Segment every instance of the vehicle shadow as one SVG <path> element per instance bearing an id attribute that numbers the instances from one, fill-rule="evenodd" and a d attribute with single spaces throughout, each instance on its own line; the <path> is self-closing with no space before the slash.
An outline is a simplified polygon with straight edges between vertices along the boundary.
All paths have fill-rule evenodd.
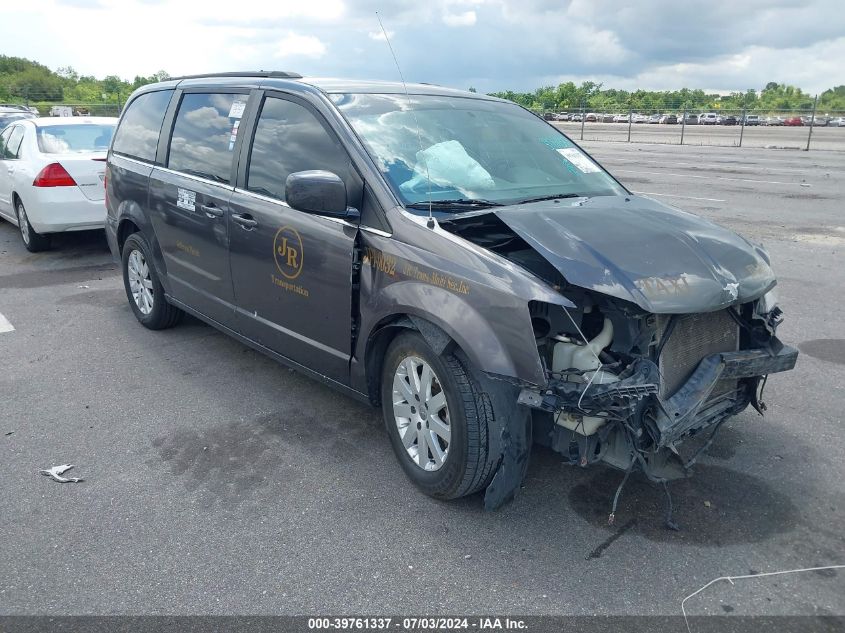
<path id="1" fill-rule="evenodd" d="M 557 539 L 561 530 L 584 530 L 584 523 L 614 541 L 624 531 L 652 540 L 692 545 L 721 546 L 762 541 L 796 528 L 802 520 L 795 503 L 776 484 L 740 468 L 735 459 L 736 447 L 751 440 L 774 461 L 780 448 L 768 445 L 766 432 L 746 427 L 748 418 L 726 425 L 696 466 L 692 477 L 669 484 L 679 533 L 665 528 L 666 499 L 663 489 L 648 482 L 640 473 L 632 475 L 621 494 L 614 525 L 608 526 L 608 514 L 623 473 L 600 464 L 584 469 L 563 464 L 559 454 L 535 445 L 525 483 L 515 501 L 494 512 L 484 512 L 480 493 L 457 501 L 443 502 L 424 497 L 404 476 L 392 452 L 379 411 L 341 395 L 190 319 L 182 327 L 159 334 L 197 341 L 212 336 L 214 357 L 225 358 L 238 380 L 229 390 L 280 394 L 270 398 L 274 410 L 250 417 L 241 416 L 236 402 L 221 401 L 219 423 L 179 426 L 153 439 L 147 466 L 169 470 L 187 489 L 199 493 L 201 507 L 234 509 L 242 504 L 286 503 L 286 499 L 308 494 L 330 498 L 333 509 L 367 513 L 367 502 L 360 497 L 378 489 L 381 502 L 400 511 L 413 501 L 414 508 L 435 511 L 443 525 L 464 524 L 525 532 L 524 539 Z M 204 381 L 203 364 L 181 367 L 192 356 L 177 354 L 170 343 L 147 350 L 167 357 L 184 376 Z M 324 479 L 340 472 L 348 474 L 327 488 Z M 310 475 L 303 475 L 302 464 L 308 464 Z"/>

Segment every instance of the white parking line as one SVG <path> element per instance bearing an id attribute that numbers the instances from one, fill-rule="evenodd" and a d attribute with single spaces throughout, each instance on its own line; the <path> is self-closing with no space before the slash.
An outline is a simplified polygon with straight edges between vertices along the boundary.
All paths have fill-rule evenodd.
<path id="1" fill-rule="evenodd" d="M 650 196 L 661 196 L 685 199 L 692 200 L 702 201 L 721 202 L 727 202 L 723 199 L 715 199 L 671 194 L 637 191 L 633 191 L 633 193 Z"/>
<path id="2" fill-rule="evenodd" d="M 16 330 L 15 329 L 5 316 L 0 312 L 0 333 L 9 332 Z"/>
<path id="3" fill-rule="evenodd" d="M 681 174 L 665 172 L 657 172 L 634 170 L 616 169 L 612 171 L 619 172 L 668 176 L 683 178 L 692 178 L 712 180 L 716 179 L 719 180 L 756 183 L 782 185 L 797 186 L 801 183 L 792 183 L 777 181 L 771 181 L 751 179 L 734 178 L 719 176 L 707 176 L 687 174 Z"/>
<path id="4" fill-rule="evenodd" d="M 761 167 L 745 166 L 738 166 L 732 163 L 728 164 L 710 163 L 698 163 L 671 161 L 671 164 L 677 166 L 690 166 L 699 169 L 707 170 L 708 168 L 729 169 L 752 171 L 759 173 Z M 662 161 L 657 161 L 626 159 L 617 158 L 615 159 L 606 159 L 610 162 L 644 164 L 648 164 L 658 166 L 664 166 L 666 163 Z M 797 173 L 807 173 L 811 166 L 803 168 L 771 167 L 762 167 L 762 169 L 767 169 L 779 171 L 785 171 Z"/>

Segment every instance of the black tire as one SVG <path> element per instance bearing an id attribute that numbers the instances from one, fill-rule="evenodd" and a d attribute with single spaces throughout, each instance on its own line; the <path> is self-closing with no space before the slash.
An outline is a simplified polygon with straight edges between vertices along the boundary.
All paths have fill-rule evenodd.
<path id="1" fill-rule="evenodd" d="M 25 248 L 30 252 L 40 252 L 50 249 L 50 235 L 37 233 L 30 224 L 23 204 L 20 199 L 16 199 L 15 204 L 15 211 L 18 222 L 20 235 Z"/>
<path id="2" fill-rule="evenodd" d="M 410 331 L 401 334 L 392 341 L 386 352 L 381 381 L 381 400 L 386 429 L 395 453 L 404 471 L 411 481 L 427 495 L 441 499 L 454 499 L 472 494 L 487 487 L 495 472 L 499 456 L 490 454 L 490 433 L 495 426 L 493 410 L 490 399 L 482 390 L 461 361 L 448 352 L 438 357 L 418 332 Z M 446 397 L 451 435 L 445 460 L 438 470 L 425 471 L 411 456 L 403 444 L 393 409 L 393 383 L 397 368 L 408 357 L 420 358 L 431 367 Z"/>
<path id="3" fill-rule="evenodd" d="M 151 256 L 152 249 L 141 233 L 134 233 L 127 238 L 123 246 L 121 256 L 123 281 L 128 300 L 133 312 L 140 323 L 148 329 L 155 330 L 170 328 L 178 324 L 184 313 L 166 300 L 163 287 L 160 281 Z M 144 312 L 134 298 L 130 282 L 130 257 L 134 252 L 138 252 L 146 265 L 148 276 L 152 286 L 151 296 L 152 304 L 148 312 Z"/>

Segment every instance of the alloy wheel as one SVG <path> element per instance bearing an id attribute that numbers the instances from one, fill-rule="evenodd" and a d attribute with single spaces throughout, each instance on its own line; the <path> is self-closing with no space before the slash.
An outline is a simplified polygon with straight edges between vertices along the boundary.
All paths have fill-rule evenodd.
<path id="1" fill-rule="evenodd" d="M 153 286 L 148 265 L 143 254 L 138 250 L 133 250 L 129 255 L 127 262 L 127 275 L 132 296 L 135 303 L 142 314 L 147 315 L 151 313 L 154 305 Z"/>
<path id="2" fill-rule="evenodd" d="M 29 224 L 25 209 L 23 204 L 18 204 L 17 211 L 18 215 L 19 227 L 22 238 L 25 244 L 29 245 L 30 241 Z"/>
<path id="3" fill-rule="evenodd" d="M 427 471 L 435 471 L 441 468 L 448 457 L 451 435 L 450 419 L 445 393 L 439 380 L 431 366 L 419 357 L 409 356 L 402 361 L 395 371 L 392 390 L 393 413 L 402 443 L 414 463 L 420 468 Z"/>

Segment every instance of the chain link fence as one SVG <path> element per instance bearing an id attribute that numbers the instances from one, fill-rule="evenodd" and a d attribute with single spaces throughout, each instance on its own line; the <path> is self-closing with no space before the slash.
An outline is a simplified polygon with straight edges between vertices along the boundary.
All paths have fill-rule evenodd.
<path id="1" fill-rule="evenodd" d="M 774 110 L 770 109 L 719 109 L 707 110 L 682 108 L 659 110 L 606 108 L 592 109 L 582 107 L 574 110 L 555 112 L 535 112 L 540 116 L 559 127 L 570 137 L 581 140 L 673 144 L 688 145 L 767 148 L 772 149 L 816 149 L 845 151 L 845 111 L 821 111 L 817 109 Z"/>

